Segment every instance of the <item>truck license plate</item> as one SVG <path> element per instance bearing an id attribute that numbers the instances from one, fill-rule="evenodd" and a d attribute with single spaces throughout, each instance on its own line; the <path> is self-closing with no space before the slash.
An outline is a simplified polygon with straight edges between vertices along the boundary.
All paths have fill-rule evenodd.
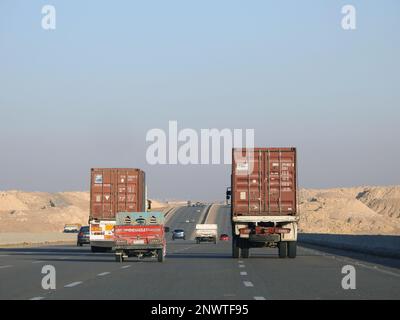
<path id="1" fill-rule="evenodd" d="M 144 244 L 144 240 L 133 240 L 133 244 Z"/>

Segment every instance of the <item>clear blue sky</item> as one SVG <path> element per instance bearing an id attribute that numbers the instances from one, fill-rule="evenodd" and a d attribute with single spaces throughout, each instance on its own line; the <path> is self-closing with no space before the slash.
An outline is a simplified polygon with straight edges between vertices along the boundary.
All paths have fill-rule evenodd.
<path id="1" fill-rule="evenodd" d="M 162 198 L 183 198 L 218 199 L 223 197 L 225 186 L 229 184 L 229 166 L 150 166 L 145 162 L 146 132 L 152 128 L 167 128 L 168 120 L 178 120 L 179 128 L 255 128 L 257 146 L 297 146 L 299 154 L 300 185 L 304 187 L 323 187 L 392 184 L 400 184 L 400 141 L 400 1 L 395 1 L 171 1 L 27 1 L 1 0 L 0 8 L 0 190 L 15 189 L 46 191 L 84 190 L 88 188 L 90 167 L 140 167 L 146 170 L 150 196 Z M 346 4 L 355 5 L 357 12 L 357 31 L 344 31 L 341 27 L 341 7 Z M 57 11 L 57 29 L 45 32 L 41 27 L 41 7 L 46 4 L 53 4 Z"/>

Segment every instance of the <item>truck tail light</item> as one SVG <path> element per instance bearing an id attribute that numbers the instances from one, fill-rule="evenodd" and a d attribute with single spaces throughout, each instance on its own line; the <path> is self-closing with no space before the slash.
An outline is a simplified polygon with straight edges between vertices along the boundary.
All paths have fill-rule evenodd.
<path id="1" fill-rule="evenodd" d="M 292 230 L 288 228 L 274 227 L 256 227 L 256 234 L 275 234 L 290 233 L 290 230 Z"/>

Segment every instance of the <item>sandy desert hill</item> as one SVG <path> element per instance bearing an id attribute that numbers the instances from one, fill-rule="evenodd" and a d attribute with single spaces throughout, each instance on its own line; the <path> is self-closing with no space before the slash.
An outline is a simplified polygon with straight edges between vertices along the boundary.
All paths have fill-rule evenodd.
<path id="1" fill-rule="evenodd" d="M 301 189 L 299 198 L 301 217 L 299 228 L 301 232 L 320 233 L 353 234 L 391 234 L 400 235 L 400 186 L 388 186 L 386 187 L 366 187 L 323 189 Z M 25 192 L 14 190 L 0 192 L 0 232 L 61 232 L 65 223 L 79 223 L 83 225 L 87 224 L 89 208 L 89 192 L 65 192 L 57 193 L 35 192 Z M 155 209 L 167 206 L 167 204 L 156 200 L 152 200 L 152 207 Z"/>
<path id="2" fill-rule="evenodd" d="M 76 223 L 87 226 L 89 213 L 89 192 L 63 192 L 57 193 L 35 192 L 25 192 L 14 190 L 0 192 L 0 232 L 51 232 L 62 231 L 65 224 L 72 223 Z M 165 207 L 164 203 L 158 201 L 152 200 L 152 207 L 155 209 Z"/>
<path id="3" fill-rule="evenodd" d="M 347 188 L 325 189 L 318 190 L 312 189 L 302 189 L 300 192 L 300 210 L 301 214 L 300 227 L 300 231 L 315 233 L 332 233 L 355 234 L 389 234 L 400 235 L 400 186 L 390 186 L 386 187 L 363 187 Z"/>

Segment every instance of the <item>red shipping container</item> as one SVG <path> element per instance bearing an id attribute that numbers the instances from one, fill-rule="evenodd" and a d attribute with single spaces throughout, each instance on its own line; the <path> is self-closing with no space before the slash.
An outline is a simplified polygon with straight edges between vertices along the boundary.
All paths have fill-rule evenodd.
<path id="1" fill-rule="evenodd" d="M 133 168 L 91 168 L 91 175 L 90 204 L 90 220 L 111 220 L 115 218 L 117 212 L 144 212 L 146 208 L 145 174 L 142 170 Z"/>
<path id="2" fill-rule="evenodd" d="M 233 149 L 232 156 L 232 216 L 268 216 L 297 215 L 297 175 L 296 152 L 296 148 L 261 148 L 247 149 Z"/>

